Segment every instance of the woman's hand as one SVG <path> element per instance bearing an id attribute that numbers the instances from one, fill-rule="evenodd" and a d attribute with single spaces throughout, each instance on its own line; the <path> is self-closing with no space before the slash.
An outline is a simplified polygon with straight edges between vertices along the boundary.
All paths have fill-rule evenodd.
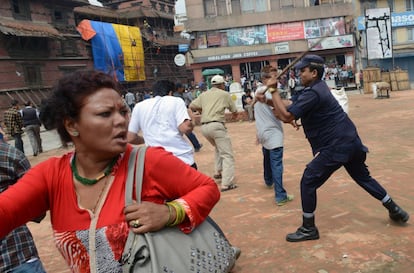
<path id="1" fill-rule="evenodd" d="M 158 204 L 144 201 L 140 204 L 135 203 L 124 208 L 124 212 L 126 221 L 132 229 L 134 233 L 141 233 L 158 231 L 164 227 L 168 221 L 170 216 L 168 207 L 164 204 Z"/>

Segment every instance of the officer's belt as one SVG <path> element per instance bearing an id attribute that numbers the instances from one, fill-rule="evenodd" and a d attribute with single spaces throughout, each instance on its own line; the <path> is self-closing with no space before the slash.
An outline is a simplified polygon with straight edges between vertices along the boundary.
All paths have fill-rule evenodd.
<path id="1" fill-rule="evenodd" d="M 224 122 L 216 121 L 209 121 L 207 122 L 202 122 L 202 125 L 205 125 L 210 123 L 214 123 L 215 122 L 220 123 L 224 125 Z"/>

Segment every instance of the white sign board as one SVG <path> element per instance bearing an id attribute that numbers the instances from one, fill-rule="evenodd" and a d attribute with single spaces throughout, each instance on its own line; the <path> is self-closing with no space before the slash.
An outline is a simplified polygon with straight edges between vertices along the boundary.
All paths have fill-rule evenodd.
<path id="1" fill-rule="evenodd" d="M 275 46 L 275 54 L 283 54 L 288 53 L 290 52 L 289 43 L 290 42 L 279 42 L 281 43 L 276 43 Z"/>
<path id="2" fill-rule="evenodd" d="M 381 59 L 392 58 L 392 44 L 391 23 L 390 8 L 378 8 L 376 9 L 367 9 L 365 14 L 366 16 L 365 21 L 366 25 L 367 45 L 367 51 L 368 59 Z"/>

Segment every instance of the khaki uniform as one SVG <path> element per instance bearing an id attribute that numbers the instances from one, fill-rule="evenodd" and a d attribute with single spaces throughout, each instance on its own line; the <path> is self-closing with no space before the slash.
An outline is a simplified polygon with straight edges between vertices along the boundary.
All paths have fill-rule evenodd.
<path id="1" fill-rule="evenodd" d="M 214 87 L 206 92 L 204 92 L 190 104 L 190 107 L 198 108 L 201 109 L 201 122 L 202 124 L 201 131 L 204 136 L 215 148 L 215 171 L 222 174 L 222 187 L 228 187 L 234 183 L 234 159 L 231 141 L 225 126 L 225 110 L 228 109 L 233 113 L 237 111 L 237 109 L 228 92 L 215 87 Z"/>

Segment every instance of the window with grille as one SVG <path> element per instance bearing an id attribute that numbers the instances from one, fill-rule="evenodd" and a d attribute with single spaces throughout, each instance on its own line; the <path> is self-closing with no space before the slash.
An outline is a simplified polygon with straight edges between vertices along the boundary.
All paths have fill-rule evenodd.
<path id="1" fill-rule="evenodd" d="M 268 5 L 268 1 L 266 0 L 256 0 L 256 12 L 261 12 L 268 11 L 269 9 Z"/>
<path id="2" fill-rule="evenodd" d="M 56 9 L 52 11 L 52 16 L 54 24 L 55 23 L 63 24 L 67 24 L 68 22 L 68 16 L 66 12 L 62 10 L 58 9 Z"/>
<path id="3" fill-rule="evenodd" d="M 67 56 L 65 57 L 72 56 L 78 56 L 78 50 L 77 45 L 75 40 L 63 40 L 60 42 L 61 46 L 61 52 L 62 56 Z"/>
<path id="4" fill-rule="evenodd" d="M 294 0 L 281 0 L 281 5 L 279 5 L 283 8 L 295 7 L 294 6 Z M 310 0 L 313 1 L 315 0 Z"/>
<path id="5" fill-rule="evenodd" d="M 11 4 L 13 16 L 15 19 L 24 20 L 31 20 L 31 16 L 30 7 L 29 1 L 23 0 L 11 0 Z"/>
<path id="6" fill-rule="evenodd" d="M 228 15 L 227 8 L 227 1 L 225 0 L 216 0 L 217 6 L 217 15 L 220 16 L 224 16 Z"/>
<path id="7" fill-rule="evenodd" d="M 217 15 L 216 12 L 214 0 L 204 0 L 204 6 L 205 16 L 215 16 Z"/>
<path id="8" fill-rule="evenodd" d="M 241 9 L 240 0 L 231 0 L 231 7 L 232 11 L 231 9 L 233 15 L 240 15 L 241 13 Z"/>
<path id="9" fill-rule="evenodd" d="M 9 55 L 12 57 L 45 57 L 49 56 L 49 46 L 47 38 L 35 37 L 31 37 L 17 36 L 9 35 L 9 36 L 5 45 Z"/>
<path id="10" fill-rule="evenodd" d="M 392 34 L 391 32 L 392 42 L 393 45 L 397 43 L 396 35 L 397 35 L 396 29 L 395 28 L 391 30 Z"/>
<path id="11" fill-rule="evenodd" d="M 39 65 L 23 65 L 24 76 L 26 84 L 30 86 L 38 86 L 42 84 L 41 74 L 41 70 Z"/>
<path id="12" fill-rule="evenodd" d="M 413 11 L 414 9 L 414 0 L 406 0 L 406 11 Z"/>
<path id="13" fill-rule="evenodd" d="M 266 0 L 241 0 L 241 9 L 242 13 L 250 13 L 267 11 L 269 10 L 268 1 Z"/>
<path id="14" fill-rule="evenodd" d="M 407 27 L 407 41 L 413 42 L 414 40 L 414 27 Z"/>

